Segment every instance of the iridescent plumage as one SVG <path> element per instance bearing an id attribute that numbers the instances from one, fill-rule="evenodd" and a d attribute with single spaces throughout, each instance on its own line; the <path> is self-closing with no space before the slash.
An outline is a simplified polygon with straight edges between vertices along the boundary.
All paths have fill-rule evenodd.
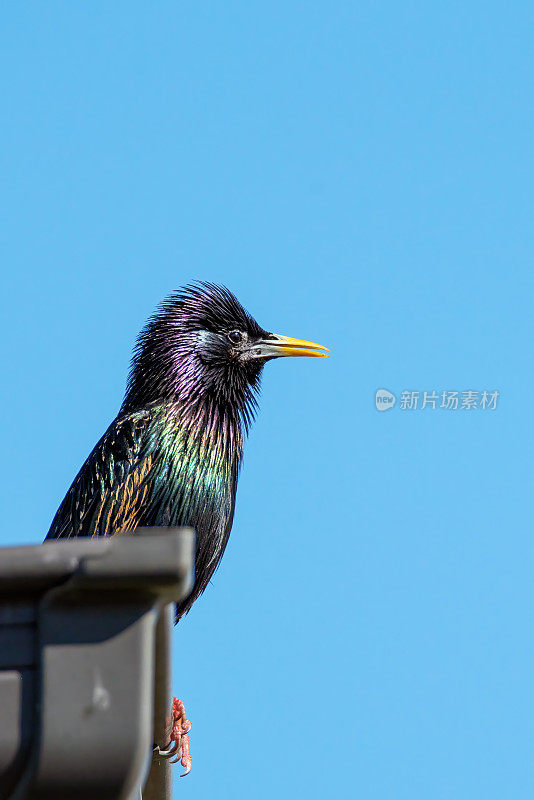
<path id="1" fill-rule="evenodd" d="M 109 535 L 143 526 L 191 525 L 198 532 L 193 594 L 178 608 L 178 618 L 187 611 L 208 583 L 224 551 L 232 525 L 238 476 L 243 450 L 243 439 L 254 416 L 261 372 L 266 361 L 279 355 L 321 355 L 317 352 L 298 352 L 295 343 L 316 351 L 321 347 L 273 335 L 261 328 L 227 289 L 211 284 L 197 284 L 170 296 L 146 325 L 136 344 L 124 402 L 117 416 L 85 462 L 56 513 L 47 538 Z"/>

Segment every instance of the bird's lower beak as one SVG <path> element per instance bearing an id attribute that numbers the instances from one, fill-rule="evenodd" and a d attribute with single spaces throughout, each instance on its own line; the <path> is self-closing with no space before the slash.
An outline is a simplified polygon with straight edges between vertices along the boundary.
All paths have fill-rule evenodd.
<path id="1" fill-rule="evenodd" d="M 326 353 L 320 351 L 328 351 L 328 348 L 315 343 L 290 337 L 270 333 L 269 337 L 254 343 L 251 349 L 251 356 L 259 358 L 271 358 L 291 356 L 327 357 Z"/>

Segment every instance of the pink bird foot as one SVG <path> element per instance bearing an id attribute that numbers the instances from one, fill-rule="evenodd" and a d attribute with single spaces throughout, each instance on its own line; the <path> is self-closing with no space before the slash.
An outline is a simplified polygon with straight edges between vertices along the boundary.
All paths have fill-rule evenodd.
<path id="1" fill-rule="evenodd" d="M 191 728 L 191 721 L 185 717 L 184 703 L 174 696 L 173 701 L 173 718 L 171 736 L 171 746 L 165 751 L 159 750 L 158 755 L 165 758 L 173 758 L 172 763 L 176 763 L 179 761 L 185 770 L 181 777 L 183 777 L 190 772 L 192 763 L 189 744 L 189 732 Z"/>
<path id="2" fill-rule="evenodd" d="M 189 744 L 189 732 L 191 728 L 191 722 L 185 715 L 185 709 L 182 701 L 175 697 L 173 699 L 173 725 L 171 737 L 173 741 L 177 741 L 178 745 L 176 757 L 172 763 L 180 762 L 185 771 L 181 776 L 182 778 L 190 772 L 192 763 Z"/>

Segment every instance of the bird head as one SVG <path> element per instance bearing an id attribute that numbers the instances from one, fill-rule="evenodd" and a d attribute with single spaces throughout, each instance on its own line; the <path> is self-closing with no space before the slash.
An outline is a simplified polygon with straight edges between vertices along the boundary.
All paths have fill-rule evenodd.
<path id="1" fill-rule="evenodd" d="M 253 416 L 262 369 L 266 362 L 279 357 L 294 356 L 323 357 L 327 348 L 315 343 L 271 333 L 260 326 L 227 288 L 210 283 L 198 283 L 186 287 L 167 298 L 151 318 L 139 336 L 134 353 L 127 392 L 122 409 L 127 410 L 160 401 L 177 402 L 185 409 L 208 403 L 216 406 L 226 414 L 237 413 L 247 427 Z"/>

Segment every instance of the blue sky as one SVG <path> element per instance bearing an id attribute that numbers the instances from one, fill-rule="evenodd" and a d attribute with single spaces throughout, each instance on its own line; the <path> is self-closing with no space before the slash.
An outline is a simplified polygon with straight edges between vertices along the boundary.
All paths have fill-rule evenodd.
<path id="1" fill-rule="evenodd" d="M 213 584 L 175 632 L 174 688 L 191 715 L 194 770 L 175 794 L 187 798 L 322 798 L 327 793 L 376 800 L 530 798 L 534 792 L 533 713 L 532 357 L 534 120 L 532 101 L 534 12 L 530 3 L 320 2 L 139 3 L 12 4 L 1 11 L 0 77 L 3 118 L 0 135 L 4 342 L 2 486 L 5 498 L 0 543 L 41 541 L 72 478 L 120 406 L 133 340 L 148 315 L 169 291 L 195 278 L 224 282 L 270 330 L 319 341 L 333 350 L 328 360 L 286 359 L 266 366 L 260 415 L 248 442 L 231 542 Z M 496 410 L 375 410 L 376 389 L 393 391 L 500 391 Z"/>

